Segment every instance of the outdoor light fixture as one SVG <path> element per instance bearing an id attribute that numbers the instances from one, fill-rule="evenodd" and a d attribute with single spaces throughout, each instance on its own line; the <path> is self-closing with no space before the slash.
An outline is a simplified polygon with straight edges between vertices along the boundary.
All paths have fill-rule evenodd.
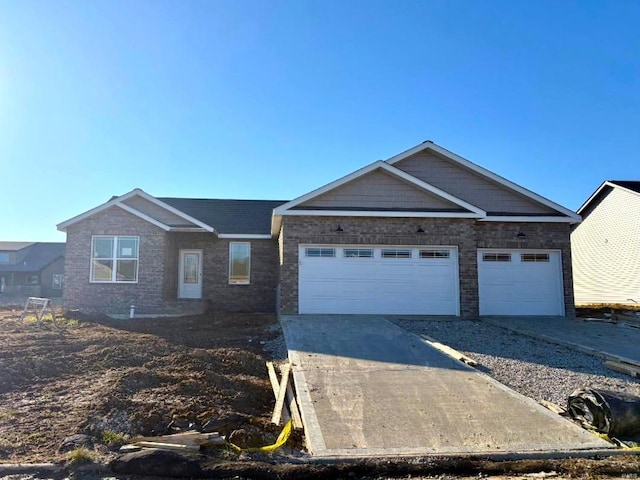
<path id="1" fill-rule="evenodd" d="M 519 231 L 519 232 L 516 236 L 516 237 L 518 240 L 522 240 L 526 239 L 526 234 L 521 231 Z"/>
<path id="2" fill-rule="evenodd" d="M 416 232 L 416 233 L 420 234 L 425 233 L 425 230 L 420 226 L 419 226 Z"/>
<path id="3" fill-rule="evenodd" d="M 336 227 L 335 232 L 340 233 L 342 233 L 344 231 L 340 224 L 339 224 L 337 228 Z"/>

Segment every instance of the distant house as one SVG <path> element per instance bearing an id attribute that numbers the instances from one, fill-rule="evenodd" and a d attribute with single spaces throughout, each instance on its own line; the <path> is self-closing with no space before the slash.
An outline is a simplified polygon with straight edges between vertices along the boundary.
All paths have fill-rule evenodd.
<path id="1" fill-rule="evenodd" d="M 126 313 L 133 304 L 137 313 L 153 314 L 175 309 L 183 311 L 205 306 L 220 311 L 279 311 L 284 314 L 351 313 L 454 315 L 472 318 L 481 315 L 574 315 L 571 269 L 570 225 L 581 220 L 576 214 L 481 167 L 437 145 L 428 141 L 384 161 L 378 161 L 291 201 L 195 199 L 155 197 L 137 188 L 57 225 L 67 234 L 65 308 L 91 312 Z"/>
<path id="2" fill-rule="evenodd" d="M 64 277 L 64 265 L 65 243 L 39 242 L 0 242 L 0 295 L 7 296 L 29 296 L 58 297 L 62 296 Z"/>
<path id="3" fill-rule="evenodd" d="M 582 206 L 577 212 L 583 217 L 582 223 L 575 225 L 571 236 L 576 305 L 597 304 L 621 304 L 632 305 L 640 303 L 640 181 L 616 181 L 610 180 L 603 183 Z"/>

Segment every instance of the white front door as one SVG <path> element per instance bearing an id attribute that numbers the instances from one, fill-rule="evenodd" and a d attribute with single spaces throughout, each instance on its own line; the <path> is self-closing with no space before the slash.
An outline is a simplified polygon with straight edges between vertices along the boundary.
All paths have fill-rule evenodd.
<path id="1" fill-rule="evenodd" d="M 202 298 L 202 250 L 180 250 L 179 264 L 178 298 L 198 299 Z"/>

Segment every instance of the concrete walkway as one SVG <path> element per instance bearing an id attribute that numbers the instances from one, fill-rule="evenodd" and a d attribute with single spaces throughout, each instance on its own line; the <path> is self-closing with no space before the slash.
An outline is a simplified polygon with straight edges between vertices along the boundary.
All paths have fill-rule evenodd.
<path id="1" fill-rule="evenodd" d="M 628 326 L 622 322 L 617 324 L 581 320 L 583 319 L 569 319 L 562 317 L 485 317 L 481 320 L 494 325 L 509 329 L 518 333 L 538 338 L 554 343 L 570 346 L 586 353 L 607 357 L 615 358 L 640 365 L 640 329 Z"/>
<path id="2" fill-rule="evenodd" d="M 311 454 L 318 457 L 339 457 L 450 454 L 488 454 L 493 456 L 520 457 L 545 453 L 574 452 L 611 449 L 611 445 L 543 408 L 535 402 L 514 392 L 487 376 L 443 354 L 381 316 L 302 315 L 281 317 L 301 407 L 307 441 Z"/>

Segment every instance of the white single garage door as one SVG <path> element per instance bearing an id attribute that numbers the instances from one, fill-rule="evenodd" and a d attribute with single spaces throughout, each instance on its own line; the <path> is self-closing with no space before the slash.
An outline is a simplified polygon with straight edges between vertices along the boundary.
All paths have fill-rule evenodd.
<path id="1" fill-rule="evenodd" d="M 458 272 L 457 248 L 453 247 L 357 246 L 314 245 L 301 245 L 299 253 L 299 313 L 386 314 L 459 315 Z"/>
<path id="2" fill-rule="evenodd" d="M 534 250 L 491 250 L 478 250 L 479 302 L 479 315 L 564 315 L 563 287 L 560 251 Z"/>

